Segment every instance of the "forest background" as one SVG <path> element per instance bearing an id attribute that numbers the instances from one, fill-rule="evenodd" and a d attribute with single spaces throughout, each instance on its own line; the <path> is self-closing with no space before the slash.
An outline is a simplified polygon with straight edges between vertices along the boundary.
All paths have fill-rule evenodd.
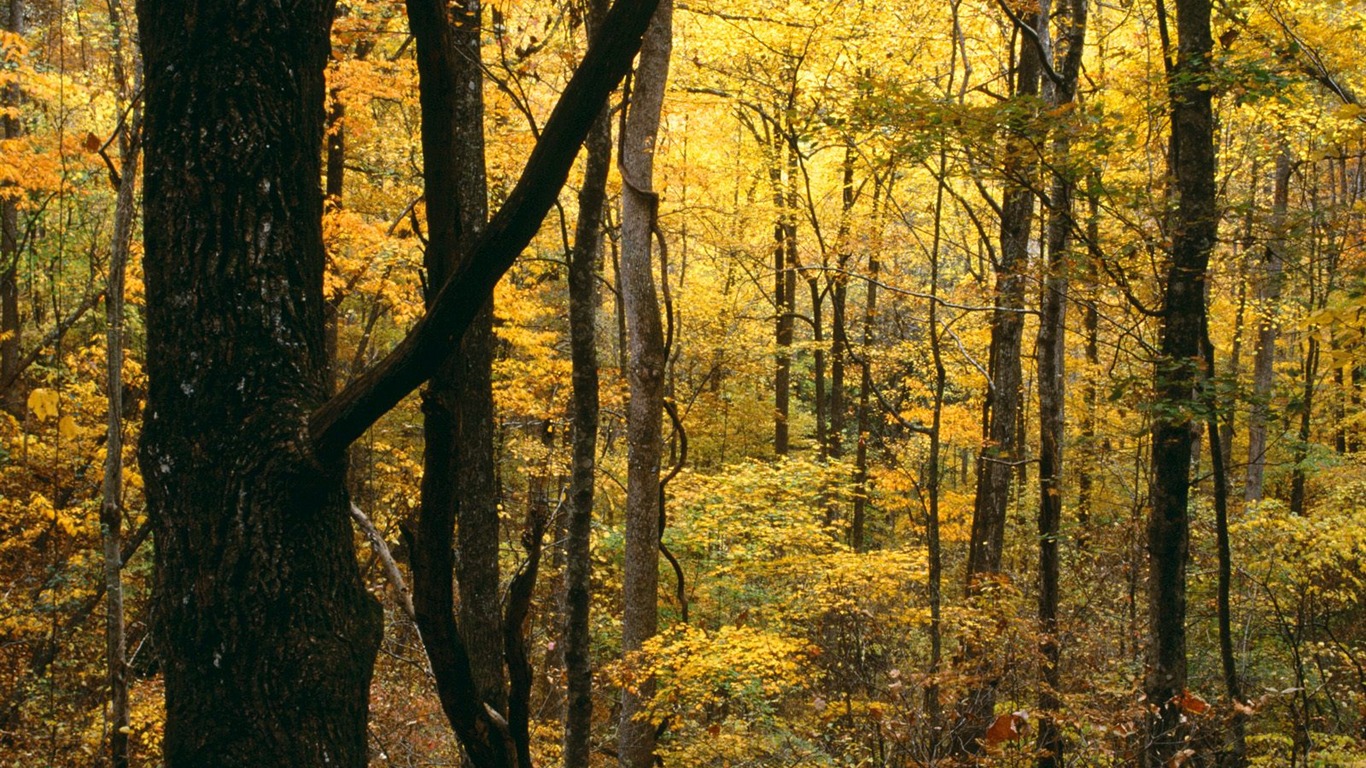
<path id="1" fill-rule="evenodd" d="M 673 6 L 670 34 L 648 33 L 638 72 L 612 100 L 542 228 L 497 288 L 487 320 L 488 392 L 487 464 L 455 492 L 492 515 L 445 525 L 446 564 L 431 561 L 432 419 L 456 374 L 403 401 L 349 448 L 345 466 L 361 579 L 384 606 L 383 636 L 370 685 L 366 758 L 373 765 L 498 765 L 955 765 L 1357 765 L 1366 760 L 1364 371 L 1366 114 L 1361 105 L 1364 8 L 1354 1 L 1216 3 L 1203 68 L 1190 71 L 1184 21 L 1199 3 L 1129 2 L 885 4 L 717 1 Z M 8 0 L 0 41 L 4 136 L 0 156 L 0 741 L 5 765 L 161 764 L 173 633 L 153 588 L 159 577 L 137 449 L 149 389 L 148 296 L 139 215 L 143 77 L 132 11 L 115 1 Z M 345 387 L 398 345 L 455 267 L 436 260 L 505 203 L 604 10 L 599 4 L 510 2 L 454 6 L 453 40 L 428 48 L 412 3 L 341 3 L 332 18 L 319 187 L 330 387 Z M 431 69 L 421 57 L 444 46 L 479 66 L 449 69 L 483 98 L 462 155 L 487 186 L 443 213 L 433 201 Z M 449 569 L 444 600 L 473 673 L 467 701 L 487 701 L 490 714 L 462 712 L 447 688 L 429 601 Z M 1191 161 L 1170 137 L 1201 92 L 1211 107 L 1209 209 L 1189 219 Z M 1197 352 L 1170 355 L 1173 283 L 1193 277 Z M 1176 270 L 1195 220 L 1213 227 L 1200 270 Z M 1182 489 L 1175 529 L 1158 526 L 1173 465 Z M 474 743 L 476 720 L 506 734 L 510 747 Z M 1179 584 L 1179 615 L 1162 594 L 1164 562 Z M 663 95 L 654 131 L 646 107 L 651 86 Z M 1169 680 L 1161 648 L 1181 649 Z M 596 413 L 581 398 L 591 367 Z M 1172 433 L 1187 451 L 1170 463 Z"/>

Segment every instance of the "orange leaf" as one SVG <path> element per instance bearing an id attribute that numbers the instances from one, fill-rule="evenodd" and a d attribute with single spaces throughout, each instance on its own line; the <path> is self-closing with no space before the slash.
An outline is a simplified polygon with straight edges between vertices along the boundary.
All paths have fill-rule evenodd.
<path id="1" fill-rule="evenodd" d="M 989 746 L 1011 741 L 1016 741 L 1023 737 L 1027 728 L 1027 714 L 1023 712 L 1015 712 L 998 716 L 986 732 L 986 741 Z"/>

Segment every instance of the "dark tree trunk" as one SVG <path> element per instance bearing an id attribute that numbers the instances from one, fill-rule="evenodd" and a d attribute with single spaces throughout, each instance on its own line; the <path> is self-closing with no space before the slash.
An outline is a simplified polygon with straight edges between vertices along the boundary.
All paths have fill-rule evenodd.
<path id="1" fill-rule="evenodd" d="M 871 347 L 875 334 L 877 291 L 880 265 L 876 253 L 869 253 L 869 278 L 867 282 L 860 367 L 860 389 L 856 417 L 855 470 L 855 492 L 851 522 L 849 544 L 855 551 L 862 552 L 865 548 L 865 525 L 867 504 L 870 491 L 868 479 L 868 443 L 870 439 L 872 374 L 871 369 Z"/>
<path id="2" fill-rule="evenodd" d="M 1155 371 L 1155 403 L 1152 445 L 1153 472 L 1147 539 L 1150 568 L 1148 583 L 1149 619 L 1145 692 L 1149 709 L 1143 764 L 1149 768 L 1165 766 L 1182 747 L 1186 733 L 1179 701 L 1187 682 L 1186 641 L 1186 568 L 1188 556 L 1190 469 L 1193 442 L 1191 397 L 1196 385 L 1205 317 L 1206 273 L 1217 230 L 1214 133 L 1209 82 L 1211 41 L 1209 0 L 1177 0 L 1178 52 L 1168 80 L 1171 103 L 1170 158 L 1175 208 L 1171 223 L 1171 252 L 1165 283 L 1159 359 Z"/>
<path id="3" fill-rule="evenodd" d="M 498 566 L 498 516 L 493 496 L 490 309 L 486 301 L 471 321 L 458 346 L 441 361 L 423 395 L 425 447 L 421 505 L 411 559 L 414 578 L 414 606 L 443 707 L 471 761 L 478 766 L 516 766 L 513 736 L 506 728 L 508 704 Z M 428 242 L 424 261 L 430 285 L 440 286 L 463 268 L 464 245 L 481 234 L 486 216 L 478 6 L 448 6 L 444 0 L 409 0 L 408 11 L 417 46 L 423 126 L 424 194 L 427 204 Z M 456 622 L 452 572 L 458 576 L 460 615 Z M 459 567 L 451 543 L 458 528 Z"/>
<path id="4" fill-rule="evenodd" d="M 823 460 L 829 456 L 826 418 L 827 390 L 824 341 L 823 308 L 823 292 L 820 279 L 813 276 L 807 280 L 812 310 L 813 373 L 814 379 L 814 403 L 816 426 L 815 441 L 819 458 Z"/>
<path id="5" fill-rule="evenodd" d="M 18 273 L 20 244 L 19 239 L 18 200 L 8 194 L 0 198 L 0 383 L 0 407 L 21 420 L 25 412 L 24 396 L 17 382 L 21 366 L 21 337 L 22 325 L 19 308 Z M 18 108 L 22 98 L 17 80 L 4 87 L 0 94 L 0 107 L 7 108 L 0 120 L 4 139 L 18 139 L 22 134 L 22 125 L 19 119 L 7 110 Z M 21 37 L 25 31 L 25 0 L 10 0 L 8 14 L 4 21 L 5 31 Z"/>
<path id="6" fill-rule="evenodd" d="M 661 508 L 660 477 L 665 360 L 664 339 L 654 275 L 651 240 L 658 229 L 658 196 L 653 190 L 653 162 L 672 45 L 672 0 L 661 0 L 643 40 L 621 144 L 622 206 L 621 289 L 628 330 L 628 462 L 622 638 L 622 650 L 626 655 L 638 650 L 658 630 L 657 598 Z M 649 768 L 654 764 L 655 726 L 647 720 L 638 719 L 654 690 L 649 681 L 642 681 L 636 690 L 623 690 L 618 735 L 618 755 L 621 768 Z"/>
<path id="7" fill-rule="evenodd" d="M 1259 501 L 1263 497 L 1267 442 L 1267 429 L 1270 412 L 1278 329 L 1275 319 L 1276 306 L 1281 299 L 1289 187 L 1292 165 L 1288 147 L 1283 147 L 1277 158 L 1272 202 L 1271 231 L 1266 247 L 1258 287 L 1262 307 L 1258 322 L 1257 344 L 1254 361 L 1252 402 L 1248 422 L 1248 453 L 1247 476 L 1244 494 L 1245 501 Z"/>
<path id="8" fill-rule="evenodd" d="M 1022 340 L 1025 275 L 1036 198 L 1031 183 L 1037 165 L 1030 157 L 1029 138 L 1017 119 L 1008 127 L 1006 181 L 1000 213 L 1000 259 L 997 265 L 995 308 L 992 314 L 989 362 L 988 423 L 978 461 L 977 484 L 966 575 L 967 593 L 976 594 L 982 579 L 1000 571 L 1007 511 L 1010 500 L 1011 482 L 1023 449 L 1019 439 L 1021 392 L 1023 381 L 1020 353 Z M 955 753 L 976 753 L 994 712 L 995 692 L 990 684 L 982 680 L 969 691 L 961 712 L 962 725 L 955 734 Z M 1014 98 L 1020 102 L 1020 115 L 1034 111 L 1039 90 L 1040 60 L 1037 47 L 1024 34 L 1020 34 Z M 1035 29 L 1048 23 L 1036 13 L 1025 16 L 1023 23 Z M 984 662 L 975 648 L 967 647 L 964 654 L 971 666 Z M 982 669 L 971 669 L 971 674 L 982 674 Z"/>
<path id="9" fill-rule="evenodd" d="M 356 566 L 340 455 L 318 456 L 308 440 L 310 412 L 326 398 L 320 179 L 324 86 L 332 2 L 313 0 L 286 8 L 276 5 L 207 6 L 174 0 L 141 0 L 138 11 L 146 74 L 145 251 L 148 395 L 140 455 L 155 543 L 157 625 L 166 689 L 165 758 L 167 766 L 365 766 L 368 687 L 380 635 L 380 608 L 364 589 Z"/>
<path id="10" fill-rule="evenodd" d="M 609 113 L 605 108 L 596 118 L 585 144 L 587 155 L 583 182 L 578 199 L 579 211 L 568 273 L 572 376 L 572 421 L 573 439 L 570 495 L 565 548 L 565 579 L 563 644 L 567 687 L 564 742 L 564 768 L 588 768 L 591 759 L 592 687 L 590 619 L 591 591 L 591 537 L 599 411 L 599 382 L 595 327 L 598 304 L 596 278 L 601 245 L 606 183 L 610 168 L 611 130 Z M 590 35 L 598 29 L 607 3 L 596 0 L 590 4 L 588 18 Z"/>
<path id="11" fill-rule="evenodd" d="M 788 224 L 792 214 L 787 207 L 786 186 L 783 175 L 784 159 L 788 144 L 775 125 L 771 140 L 773 151 L 769 173 L 777 219 L 774 224 L 774 247 L 773 254 L 774 284 L 775 340 L 776 350 L 774 381 L 775 402 L 774 431 L 774 455 L 787 456 L 790 445 L 789 419 L 790 413 L 791 347 L 793 339 L 793 318 L 795 306 L 795 272 L 791 270 L 788 259 L 790 233 L 795 235 L 795 224 Z"/>
<path id="12" fill-rule="evenodd" d="M 1047 259 L 1037 345 L 1040 437 L 1038 534 L 1039 562 L 1040 680 L 1038 702 L 1042 712 L 1037 739 L 1039 768 L 1060 768 L 1064 763 L 1062 730 L 1057 718 L 1062 707 L 1061 648 L 1058 624 L 1060 593 L 1059 549 L 1063 503 L 1066 378 L 1066 320 L 1069 285 L 1068 274 L 1072 265 L 1072 235 L 1075 225 L 1074 208 L 1076 167 L 1071 155 L 1070 124 L 1058 125 L 1052 141 L 1053 169 L 1046 237 Z M 1055 114 L 1074 114 L 1063 107 L 1074 103 L 1084 47 L 1088 0 L 1066 0 L 1057 56 L 1059 81 L 1047 81 L 1044 102 Z M 1041 11 L 1048 14 L 1047 3 Z"/>

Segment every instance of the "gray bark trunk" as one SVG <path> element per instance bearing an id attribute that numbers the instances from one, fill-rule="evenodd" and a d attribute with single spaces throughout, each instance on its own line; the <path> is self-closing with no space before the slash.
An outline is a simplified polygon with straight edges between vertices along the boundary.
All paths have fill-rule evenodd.
<path id="1" fill-rule="evenodd" d="M 625 655 L 637 651 L 657 630 L 658 551 L 660 532 L 660 473 L 665 361 L 664 340 L 653 270 L 651 240 L 658 227 L 658 197 L 653 190 L 653 162 L 671 51 L 672 0 L 661 0 L 643 40 L 622 141 L 620 165 L 623 180 L 621 231 L 621 289 L 628 332 L 628 456 L 622 646 Z M 654 764 L 655 726 L 641 717 L 654 688 L 647 680 L 635 690 L 624 690 L 618 732 L 618 752 L 621 768 L 649 768 Z"/>
<path id="2" fill-rule="evenodd" d="M 1249 503 L 1263 498 L 1267 442 L 1267 429 L 1270 411 L 1269 404 L 1272 393 L 1278 327 L 1275 320 L 1275 310 L 1280 300 L 1282 291 L 1289 185 L 1292 165 L 1288 147 L 1283 147 L 1277 159 L 1273 192 L 1271 230 L 1264 255 L 1258 293 L 1260 309 L 1254 367 L 1252 401 L 1248 426 L 1248 463 L 1244 497 Z"/>

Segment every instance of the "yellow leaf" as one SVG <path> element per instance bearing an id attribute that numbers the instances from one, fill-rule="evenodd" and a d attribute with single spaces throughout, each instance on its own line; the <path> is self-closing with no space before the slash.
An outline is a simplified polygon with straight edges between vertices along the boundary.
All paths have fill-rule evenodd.
<path id="1" fill-rule="evenodd" d="M 38 419 L 43 420 L 56 416 L 58 412 L 59 395 L 55 391 L 43 388 L 36 388 L 29 394 L 28 405 Z"/>
<path id="2" fill-rule="evenodd" d="M 58 431 L 62 438 L 69 440 L 73 440 L 79 436 L 80 431 L 74 419 L 69 415 L 65 415 L 61 417 L 58 426 Z"/>

